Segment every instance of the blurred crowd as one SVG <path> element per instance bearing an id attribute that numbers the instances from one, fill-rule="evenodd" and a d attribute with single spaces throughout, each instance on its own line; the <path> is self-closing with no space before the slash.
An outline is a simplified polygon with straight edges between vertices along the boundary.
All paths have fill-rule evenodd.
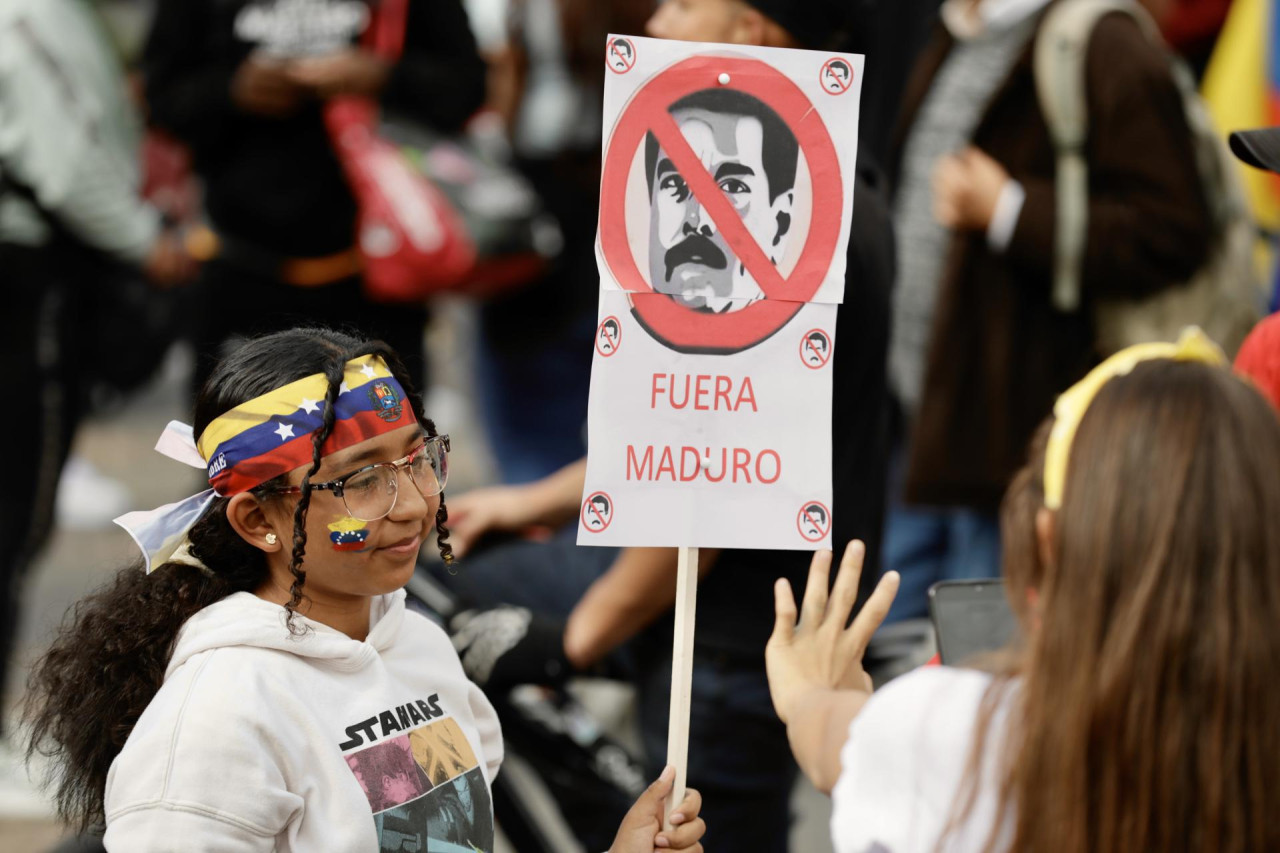
<path id="1" fill-rule="evenodd" d="M 1174 338 L 1186 319 L 1200 324 L 1232 358 L 1270 302 L 1269 244 L 1224 138 L 1208 121 L 1198 81 L 1215 66 L 1223 23 L 1254 0 L 812 0 L 180 0 L 0 0 L 0 259 L 7 362 L 16 377 L 9 486 L 1 513 L 0 686 L 6 683 L 28 570 L 48 538 L 77 427 L 106 401 L 125 406 L 179 341 L 193 348 L 192 399 L 222 358 L 249 338 L 299 326 L 328 326 L 391 345 L 420 392 L 430 389 L 425 334 L 435 292 L 472 300 L 479 315 L 472 394 L 500 481 L 447 501 L 455 565 L 423 558 L 421 572 L 459 602 L 448 623 L 467 673 L 491 695 L 588 674 L 635 684 L 643 768 L 656 777 L 666 760 L 675 550 L 580 548 L 574 543 L 585 470 L 587 400 L 599 288 L 595 247 L 602 141 L 603 49 L 608 33 L 865 54 L 853 212 L 832 404 L 833 546 L 865 542 L 861 581 L 846 574 L 842 629 L 852 606 L 883 601 L 885 626 L 911 647 L 862 646 L 858 661 L 928 656 L 928 589 L 938 581 L 1009 576 L 1022 598 L 1066 584 L 1049 566 L 1116 568 L 1102 550 L 1124 537 L 1087 542 L 1079 497 L 1063 528 L 1081 539 L 1055 558 L 1042 547 L 1014 568 L 1010 556 L 1037 536 L 1037 516 L 1013 518 L 1014 487 L 1043 491 L 1044 424 L 1060 394 L 1130 343 Z M 805 589 L 811 554 L 727 549 L 702 552 L 689 759 L 711 850 L 787 850 L 790 794 L 801 769 L 829 790 L 836 780 L 821 764 L 844 740 L 798 745 L 794 710 L 771 693 L 764 651 L 775 623 L 774 579 Z M 360 115 L 342 108 L 371 102 L 381 108 L 373 123 L 434 184 L 465 249 L 458 272 L 393 295 L 373 279 L 388 236 L 356 203 L 361 176 L 342 147 Z M 842 850 L 931 849 L 880 845 L 866 826 L 911 815 L 868 806 L 887 794 L 868 781 L 837 790 L 836 840 Z M 1238 408 L 1253 431 L 1256 411 L 1215 377 L 1200 391 L 1136 370 L 1129 393 L 1141 398 L 1143 378 L 1187 407 Z M 1271 328 L 1240 354 L 1262 388 L 1280 386 L 1280 340 Z M 1063 823 L 1097 818 L 1028 796 L 1051 769 L 1086 772 L 1049 754 L 1012 788 Z M 585 845 L 607 846 L 629 801 L 570 821 Z M 1263 849 L 1274 834 L 1245 827 L 1220 846 L 1207 836 L 1178 849 Z M 1060 613 L 1018 612 L 1031 635 L 1071 628 L 1065 602 Z M 1155 415 L 1134 421 L 1155 449 L 1186 450 Z M 1034 724 L 1054 695 L 1041 672 L 1025 681 Z M 1091 423 L 1084 450 L 1108 465 L 1105 425 Z M 1098 569 L 1098 597 L 1143 594 Z M 849 741 L 846 761 L 885 762 L 887 754 Z M 1204 547 L 1205 559 L 1231 559 L 1197 541 L 1158 539 L 1159 548 Z M 1120 827 L 1153 850 L 1176 836 Z M 1159 607 L 1194 607 L 1202 591 L 1194 585 Z M 1099 495 L 1141 487 L 1097 473 Z M 1018 822 L 1020 849 L 1053 849 Z M 978 796 L 979 829 L 1003 826 L 984 800 Z M 1090 750 L 1086 733 L 1063 725 L 1064 744 Z M 975 830 L 946 849 L 980 849 L 987 836 Z M 1274 535 L 1257 565 L 1280 571 Z M 872 595 L 882 577 L 898 585 L 891 604 Z M 1071 849 L 1126 849 L 1071 835 Z M 1193 305 L 1170 308 L 1169 293 L 1194 292 Z M 1108 774 L 1103 799 L 1133 780 Z M 383 23 L 394 6 L 404 14 L 389 38 Z M 1181 523 L 1187 512 L 1161 507 L 1165 523 Z M 1124 556 L 1143 566 L 1162 557 L 1133 551 Z M 1225 720 L 1187 714 L 1188 727 Z M 1104 407 L 1120 424 L 1122 400 Z M 1251 809 L 1256 789 L 1235 791 Z"/>

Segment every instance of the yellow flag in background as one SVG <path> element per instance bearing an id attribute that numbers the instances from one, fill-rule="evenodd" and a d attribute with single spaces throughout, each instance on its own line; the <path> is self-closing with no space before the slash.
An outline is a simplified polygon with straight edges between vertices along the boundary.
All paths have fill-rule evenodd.
<path id="1" fill-rule="evenodd" d="M 1273 79 L 1274 0 L 1234 0 L 1206 71 L 1202 86 L 1202 93 L 1217 127 L 1224 135 L 1233 131 L 1257 128 L 1280 124 L 1280 80 Z M 1267 230 L 1280 230 L 1280 178 L 1239 163 L 1240 173 L 1245 184 L 1253 213 L 1259 225 Z"/>

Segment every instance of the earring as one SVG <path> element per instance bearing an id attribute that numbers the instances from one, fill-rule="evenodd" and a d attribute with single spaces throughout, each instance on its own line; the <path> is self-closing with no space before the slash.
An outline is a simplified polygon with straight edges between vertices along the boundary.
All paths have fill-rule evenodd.
<path id="1" fill-rule="evenodd" d="M 277 535 L 273 532 L 269 532 L 264 537 L 267 544 L 273 546 L 277 544 L 278 540 Z"/>

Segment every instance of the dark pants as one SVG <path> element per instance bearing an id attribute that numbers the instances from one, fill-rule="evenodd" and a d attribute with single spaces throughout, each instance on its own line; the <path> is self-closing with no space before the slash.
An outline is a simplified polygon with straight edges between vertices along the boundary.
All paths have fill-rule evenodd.
<path id="1" fill-rule="evenodd" d="M 688 780 L 704 797 L 703 815 L 708 827 L 703 846 L 709 851 L 786 851 L 790 821 L 789 799 L 797 771 L 784 730 L 773 710 L 762 658 L 731 657 L 696 647 L 692 683 Z M 476 605 L 516 604 L 560 618 L 567 617 L 589 585 L 610 567 L 617 550 L 573 545 L 576 530 L 570 527 L 546 543 L 515 542 L 497 546 L 461 561 L 455 577 L 438 570 L 437 576 Z M 641 732 L 649 775 L 654 779 L 665 764 L 670 690 L 672 622 L 666 617 L 623 649 L 614 669 L 632 673 L 639 700 Z"/>
<path id="2" fill-rule="evenodd" d="M 293 286 L 263 275 L 216 261 L 207 264 L 195 286 L 198 308 L 193 312 L 194 324 L 191 333 L 197 356 L 195 388 L 201 387 L 220 358 L 221 346 L 232 336 L 253 336 L 308 325 L 319 325 L 386 342 L 399 354 L 419 391 L 425 391 L 427 376 L 422 340 L 427 314 L 422 304 L 390 305 L 371 302 L 364 296 L 359 278 L 350 278 L 326 285 L 311 287 Z"/>
<path id="3" fill-rule="evenodd" d="M 0 278 L 6 298 L 3 323 L 7 369 L 20 381 L 11 388 L 11 413 L 5 433 L 11 437 L 5 466 L 6 488 L 0 490 L 0 583 L 4 595 L 0 617 L 0 694 L 4 689 L 16 640 L 21 594 L 27 570 L 52 529 L 57 484 L 83 409 L 78 367 L 75 300 L 55 258 L 45 250 L 0 245 Z"/>

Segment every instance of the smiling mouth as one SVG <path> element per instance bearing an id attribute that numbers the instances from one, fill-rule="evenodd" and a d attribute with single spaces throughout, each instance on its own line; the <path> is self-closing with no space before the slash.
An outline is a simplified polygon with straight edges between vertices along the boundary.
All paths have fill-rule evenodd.
<path id="1" fill-rule="evenodd" d="M 399 555 L 414 553 L 418 550 L 421 544 L 421 536 L 415 535 L 403 539 L 389 545 L 383 546 L 377 550 Z"/>

